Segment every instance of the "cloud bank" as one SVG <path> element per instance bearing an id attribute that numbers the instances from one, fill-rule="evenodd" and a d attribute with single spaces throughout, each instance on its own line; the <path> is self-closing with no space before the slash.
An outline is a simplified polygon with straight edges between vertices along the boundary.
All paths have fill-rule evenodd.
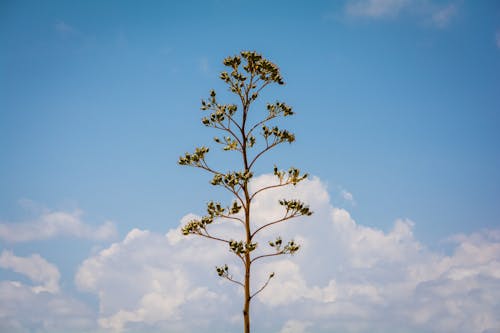
<path id="1" fill-rule="evenodd" d="M 6 280 L 0 281 L 0 332 L 83 332 L 95 330 L 96 326 L 95 312 L 83 303 L 61 292 L 59 284 L 60 274 L 56 266 L 37 254 L 26 257 L 17 256 L 10 251 L 4 250 L 0 257 L 0 268 L 13 271 L 27 278 L 29 282 L 24 283 L 16 280 Z"/>
<path id="2" fill-rule="evenodd" d="M 345 12 L 348 17 L 352 17 L 374 19 L 378 19 L 395 18 L 404 13 L 419 17 L 426 23 L 430 24 L 439 28 L 443 28 L 449 25 L 458 12 L 458 4 L 454 1 L 450 1 L 445 3 L 434 1 L 402 0 L 348 0 L 345 6 Z"/>
<path id="3" fill-rule="evenodd" d="M 449 241 L 453 243 L 453 252 L 446 254 L 431 251 L 418 241 L 413 234 L 414 223 L 407 219 L 396 220 L 391 230 L 384 231 L 358 224 L 347 210 L 332 205 L 324 184 L 317 177 L 298 184 L 297 188 L 277 189 L 257 195 L 252 215 L 257 226 L 283 214 L 277 200 L 284 198 L 296 198 L 307 202 L 315 213 L 312 217 L 289 222 L 263 233 L 257 251 L 265 251 L 267 242 L 279 234 L 286 240 L 294 238 L 303 248 L 293 257 L 280 257 L 254 264 L 253 286 L 254 292 L 262 285 L 271 271 L 277 275 L 264 291 L 257 296 L 252 305 L 254 332 L 306 333 L 365 332 L 427 332 L 492 333 L 500 330 L 500 230 L 481 231 L 468 235 L 454 235 Z M 217 277 L 214 266 L 228 263 L 234 279 L 241 279 L 242 273 L 238 263 L 223 245 L 195 237 L 182 237 L 179 228 L 195 215 L 190 214 L 183 218 L 178 227 L 162 234 L 140 229 L 132 229 L 126 237 L 84 260 L 78 268 L 74 281 L 80 292 L 94 294 L 100 307 L 92 311 L 80 301 L 64 295 L 59 289 L 59 273 L 56 267 L 37 255 L 21 258 L 8 251 L 2 252 L 0 267 L 23 274 L 32 280 L 33 286 L 16 281 L 0 281 L 0 329 L 8 328 L 12 332 L 34 329 L 51 333 L 56 328 L 66 331 L 103 332 L 233 332 L 241 330 L 241 305 L 242 293 L 238 286 Z M 238 224 L 225 222 L 214 226 L 214 231 L 237 238 Z M 273 184 L 274 176 L 264 175 L 253 179 L 252 188 Z"/>
<path id="4" fill-rule="evenodd" d="M 7 223 L 0 223 L 0 240 L 10 243 L 16 243 L 33 241 L 38 240 L 44 240 L 62 236 L 70 236 L 80 238 L 103 241 L 112 239 L 117 236 L 117 231 L 113 222 L 108 221 L 101 225 L 96 227 L 89 225 L 82 220 L 82 212 L 78 210 L 73 212 L 55 211 L 48 211 L 44 210 L 32 221 L 27 222 Z"/>
<path id="5" fill-rule="evenodd" d="M 294 258 L 283 257 L 255 265 L 254 288 L 258 288 L 270 272 L 276 272 L 276 277 L 258 297 L 253 305 L 255 332 L 359 332 L 418 331 L 484 333 L 499 330 L 500 286 L 500 231 L 488 231 L 454 237 L 455 248 L 451 256 L 432 252 L 416 240 L 413 234 L 413 221 L 398 219 L 390 231 L 386 232 L 357 224 L 346 210 L 331 206 L 327 190 L 318 178 L 301 183 L 296 189 L 268 191 L 257 197 L 253 213 L 255 223 L 259 224 L 282 213 L 276 203 L 278 199 L 294 197 L 308 202 L 315 213 L 311 218 L 292 222 L 274 230 L 286 239 L 295 238 L 303 247 Z M 228 262 L 235 278 L 241 277 L 241 272 L 224 246 L 194 237 L 181 237 L 178 228 L 162 235 L 134 228 L 124 239 L 83 262 L 76 276 L 76 283 L 81 290 L 93 293 L 99 296 L 101 328 L 118 331 L 125 329 L 164 328 L 171 332 L 236 331 L 240 328 L 241 293 L 236 285 L 216 277 L 214 266 Z M 254 186 L 273 183 L 273 176 L 265 175 L 255 179 Z M 235 233 L 235 227 L 228 223 L 218 226 L 225 233 Z M 263 235 L 261 244 L 272 238 L 274 231 Z"/>

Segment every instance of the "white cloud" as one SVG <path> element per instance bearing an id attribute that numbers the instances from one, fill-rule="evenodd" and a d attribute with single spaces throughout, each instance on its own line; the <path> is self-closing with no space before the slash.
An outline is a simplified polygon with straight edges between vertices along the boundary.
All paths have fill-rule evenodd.
<path id="1" fill-rule="evenodd" d="M 283 328 L 281 329 L 280 333 L 304 333 L 306 332 L 308 327 L 312 325 L 312 323 L 310 322 L 305 322 L 294 320 L 290 320 L 285 323 L 285 324 Z"/>
<path id="2" fill-rule="evenodd" d="M 72 34 L 75 33 L 75 29 L 70 25 L 63 21 L 59 21 L 55 23 L 54 28 L 58 34 L 62 37 L 67 37 Z"/>
<path id="3" fill-rule="evenodd" d="M 205 74 L 209 73 L 210 69 L 210 66 L 207 58 L 205 57 L 199 59 L 199 68 L 201 72 Z"/>
<path id="4" fill-rule="evenodd" d="M 304 332 L 330 332 L 417 331 L 482 333 L 499 331 L 500 323 L 496 310 L 500 305 L 500 231 L 488 231 L 454 237 L 455 251 L 450 255 L 432 252 L 416 240 L 413 234 L 413 221 L 397 220 L 391 230 L 386 232 L 357 224 L 346 210 L 331 206 L 326 188 L 317 177 L 297 185 L 296 189 L 277 189 L 257 195 L 253 213 L 256 226 L 281 215 L 276 203 L 281 198 L 297 198 L 308 202 L 315 214 L 310 218 L 288 223 L 262 235 L 258 251 L 264 251 L 266 242 L 277 232 L 285 239 L 295 238 L 303 247 L 295 257 L 283 257 L 255 264 L 253 290 L 260 287 L 270 272 L 275 272 L 276 276 L 265 290 L 253 302 L 254 328 L 258 331 Z M 235 278 L 241 278 L 241 270 L 223 245 L 195 237 L 178 237 L 178 228 L 163 235 L 136 229 L 132 230 L 123 241 L 114 244 L 83 262 L 76 276 L 76 283 L 81 290 L 95 293 L 99 298 L 101 327 L 109 330 L 167 328 L 173 332 L 195 332 L 205 329 L 211 331 L 228 332 L 240 329 L 242 293 L 235 284 L 216 278 L 214 266 L 228 263 Z M 265 175 L 255 178 L 252 186 L 272 184 L 274 176 Z M 235 235 L 236 224 L 224 223 L 213 229 Z"/>
<path id="5" fill-rule="evenodd" d="M 345 200 L 350 201 L 352 202 L 354 199 L 353 194 L 345 190 L 342 190 L 341 193 L 342 196 Z"/>
<path id="6" fill-rule="evenodd" d="M 41 285 L 34 286 L 32 289 L 35 293 L 43 292 L 56 293 L 59 291 L 59 285 L 60 273 L 56 266 L 47 261 L 38 254 L 34 254 L 29 257 L 20 257 L 16 256 L 10 251 L 4 251 L 1 253 L 0 260 L 0 268 L 8 269 L 26 276 L 36 283 L 41 283 Z"/>
<path id="7" fill-rule="evenodd" d="M 451 21 L 458 13 L 458 6 L 456 1 L 451 1 L 447 4 L 443 4 L 436 1 L 402 0 L 348 0 L 345 6 L 345 12 L 348 17 L 354 17 L 375 19 L 394 18 L 403 14 L 408 14 L 439 28 L 443 28 L 449 25 Z"/>
<path id="8" fill-rule="evenodd" d="M 452 4 L 448 5 L 440 8 L 439 7 L 434 10 L 431 14 L 431 18 L 433 23 L 438 27 L 442 28 L 447 26 L 450 22 L 453 17 L 457 14 L 457 9 L 456 5 Z"/>
<path id="9" fill-rule="evenodd" d="M 156 326 L 167 326 L 174 333 L 185 325 L 199 329 L 214 319 L 214 314 L 226 307 L 225 303 L 229 302 L 222 291 L 225 287 L 216 285 L 214 265 L 225 263 L 226 247 L 217 247 L 212 243 L 197 239 L 176 239 L 170 232 L 167 236 L 155 234 L 144 230 L 132 229 L 122 242 L 116 243 L 83 262 L 76 275 L 75 282 L 79 289 L 97 294 L 100 302 L 100 315 L 99 324 L 103 329 L 119 331 L 124 328 L 145 325 L 150 328 Z M 229 310 L 228 314 L 237 314 L 233 310 Z"/>
<path id="10" fill-rule="evenodd" d="M 55 211 L 48 211 L 44 210 L 31 222 L 0 223 L 0 239 L 8 243 L 26 242 L 36 240 L 43 240 L 61 236 L 69 236 L 97 240 L 108 240 L 116 237 L 117 231 L 113 222 L 107 221 L 102 225 L 95 227 L 88 224 L 82 221 L 82 212 L 78 210 L 73 212 Z"/>
<path id="11" fill-rule="evenodd" d="M 6 280 L 0 281 L 0 332 L 80 332 L 95 328 L 95 316 L 90 308 L 79 301 L 60 292 L 59 282 L 60 274 L 56 266 L 43 258 L 39 254 L 34 254 L 28 257 L 19 257 L 8 251 L 3 251 L 0 257 L 0 268 L 11 270 L 26 276 L 32 281 L 34 285 L 30 285 L 17 281 L 10 281 Z"/>
<path id="12" fill-rule="evenodd" d="M 17 281 L 0 281 L 0 332 L 88 332 L 95 328 L 95 316 L 92 310 L 87 306 L 79 301 L 62 294 L 44 293 L 35 293 L 31 287 Z"/>
<path id="13" fill-rule="evenodd" d="M 370 17 L 377 18 L 381 17 L 394 16 L 398 14 L 404 8 L 410 4 L 411 0 L 356 0 L 352 1 L 348 1 L 346 5 L 346 10 L 347 14 L 353 16 Z"/>

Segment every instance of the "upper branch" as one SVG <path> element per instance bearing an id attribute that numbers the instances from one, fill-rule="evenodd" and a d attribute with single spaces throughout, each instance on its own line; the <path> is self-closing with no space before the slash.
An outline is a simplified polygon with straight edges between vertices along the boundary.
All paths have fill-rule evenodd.
<path id="1" fill-rule="evenodd" d="M 285 207 L 286 209 L 284 216 L 281 218 L 272 222 L 265 224 L 258 228 L 251 234 L 251 239 L 259 232 L 264 229 L 276 224 L 281 223 L 290 219 L 301 216 L 308 216 L 312 215 L 312 211 L 309 210 L 311 209 L 299 200 L 289 200 L 283 199 L 279 201 L 279 204 Z"/>
<path id="2" fill-rule="evenodd" d="M 238 214 L 242 207 L 235 200 L 231 207 L 224 208 L 220 203 L 211 201 L 207 203 L 207 215 L 204 216 L 198 219 L 193 219 L 188 222 L 182 229 L 182 233 L 185 235 L 193 234 L 216 240 L 222 241 L 231 245 L 231 241 L 214 236 L 209 233 L 207 229 L 207 226 L 213 223 L 215 219 L 220 218 L 233 219 L 239 221 L 243 223 L 241 219 L 235 216 L 230 216 L 233 215 Z"/>
<path id="3" fill-rule="evenodd" d="M 262 135 L 265 139 L 266 143 L 266 147 L 253 158 L 248 167 L 254 166 L 252 165 L 257 161 L 259 157 L 263 155 L 263 154 L 279 144 L 285 142 L 291 143 L 295 141 L 295 135 L 286 130 L 281 130 L 276 126 L 270 128 L 263 124 L 262 128 L 263 132 Z"/>
<path id="4" fill-rule="evenodd" d="M 254 192 L 251 197 L 251 200 L 258 194 L 266 190 L 286 186 L 291 184 L 295 186 L 300 182 L 308 177 L 308 174 L 306 173 L 302 175 L 300 174 L 300 170 L 292 167 L 287 172 L 278 170 L 278 169 L 275 165 L 272 173 L 278 178 L 279 182 L 278 184 L 266 186 Z"/>

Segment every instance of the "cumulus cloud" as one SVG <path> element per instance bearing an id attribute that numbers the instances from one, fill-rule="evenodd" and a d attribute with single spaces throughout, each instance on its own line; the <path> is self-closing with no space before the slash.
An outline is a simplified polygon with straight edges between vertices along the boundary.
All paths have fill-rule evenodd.
<path id="1" fill-rule="evenodd" d="M 56 294 L 43 292 L 39 293 L 34 292 L 32 287 L 24 284 L 18 281 L 0 281 L 0 332 L 7 332 L 91 332 L 95 327 L 95 316 L 92 310 L 83 303 L 75 299 L 62 294 Z"/>
<path id="2" fill-rule="evenodd" d="M 0 257 L 0 268 L 10 270 L 23 275 L 30 279 L 33 285 L 26 284 L 16 280 L 12 281 L 6 280 L 0 281 L 0 332 L 27 332 L 40 331 L 53 332 L 57 331 L 74 332 L 95 328 L 95 316 L 90 308 L 79 301 L 60 292 L 59 282 L 60 274 L 58 268 L 38 254 L 34 254 L 28 257 L 19 257 L 8 251 L 3 251 Z"/>
<path id="3" fill-rule="evenodd" d="M 56 266 L 47 261 L 38 254 L 34 254 L 29 257 L 20 257 L 16 256 L 10 251 L 6 251 L 4 250 L 0 257 L 0 268 L 8 269 L 26 276 L 36 283 L 42 283 L 32 288 L 33 292 L 37 293 L 45 291 L 51 293 L 55 293 L 59 291 L 59 285 L 60 273 Z"/>
<path id="4" fill-rule="evenodd" d="M 82 211 L 78 210 L 72 212 L 43 210 L 39 215 L 31 221 L 27 222 L 20 222 L 0 223 L 0 239 L 10 243 L 27 242 L 35 240 L 43 240 L 53 238 L 60 236 L 70 236 L 95 240 L 108 240 L 114 238 L 117 233 L 116 228 L 113 222 L 107 221 L 102 225 L 95 227 L 85 223 L 82 219 Z"/>
<path id="5" fill-rule="evenodd" d="M 403 13 L 418 17 L 425 22 L 429 23 L 436 27 L 441 28 L 448 26 L 451 21 L 456 15 L 458 10 L 457 4 L 452 2 L 444 4 L 433 1 L 401 0 L 348 0 L 345 7 L 346 16 L 375 19 L 393 18 L 397 17 Z"/>
<path id="6" fill-rule="evenodd" d="M 346 210 L 332 206 L 325 186 L 317 177 L 299 184 L 295 189 L 277 189 L 257 195 L 252 215 L 256 226 L 283 214 L 276 202 L 283 198 L 296 198 L 308 202 L 315 213 L 312 217 L 288 223 L 263 234 L 257 251 L 264 251 L 266 242 L 278 233 L 285 239 L 295 238 L 303 247 L 294 258 L 283 257 L 258 263 L 254 266 L 253 289 L 257 290 L 272 271 L 277 275 L 253 302 L 254 328 L 258 331 L 306 332 L 330 332 L 417 331 L 482 333 L 500 330 L 500 321 L 497 314 L 500 304 L 500 231 L 486 231 L 453 237 L 454 251 L 449 255 L 432 252 L 415 239 L 413 232 L 414 223 L 406 219 L 397 220 L 391 230 L 384 231 L 358 224 Z M 224 246 L 204 239 L 179 236 L 180 226 L 164 235 L 134 228 L 124 239 L 85 260 L 79 268 L 75 280 L 80 290 L 98 295 L 100 307 L 99 327 L 110 330 L 167 328 L 172 332 L 196 332 L 202 329 L 221 332 L 240 330 L 242 293 L 238 286 L 216 277 L 214 266 L 228 263 L 235 280 L 242 277 L 241 269 Z M 236 236 L 237 224 L 225 222 L 213 229 Z M 254 178 L 252 188 L 275 182 L 272 174 Z M 191 219 L 192 215 L 183 219 L 182 224 Z"/>
<path id="7" fill-rule="evenodd" d="M 185 331 L 185 326 L 201 329 L 210 322 L 211 327 L 217 327 L 215 319 L 222 309 L 226 309 L 224 316 L 220 316 L 222 322 L 226 322 L 225 318 L 240 312 L 226 306 L 230 302 L 220 285 L 215 284 L 214 265 L 224 263 L 227 256 L 226 248 L 218 247 L 212 243 L 197 239 L 178 238 L 174 235 L 180 234 L 179 230 L 169 232 L 167 235 L 160 235 L 144 230 L 132 229 L 122 242 L 115 243 L 83 262 L 76 275 L 75 282 L 79 289 L 97 294 L 100 302 L 100 315 L 99 324 L 103 329 L 119 331 L 125 328 L 155 327 L 166 327 L 173 332 Z"/>

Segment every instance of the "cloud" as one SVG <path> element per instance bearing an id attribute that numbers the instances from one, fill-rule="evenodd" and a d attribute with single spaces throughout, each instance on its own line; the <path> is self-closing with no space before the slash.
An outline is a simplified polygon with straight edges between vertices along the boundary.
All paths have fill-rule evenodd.
<path id="1" fill-rule="evenodd" d="M 91 332 L 91 329 L 95 328 L 95 320 L 93 311 L 87 306 L 81 302 L 65 295 L 46 293 L 37 293 L 33 292 L 32 288 L 17 281 L 0 281 L 0 332 Z"/>
<path id="2" fill-rule="evenodd" d="M 451 20 L 457 13 L 457 9 L 456 5 L 452 4 L 439 8 L 436 8 L 431 14 L 431 18 L 433 23 L 438 27 L 442 28 L 448 26 Z"/>
<path id="3" fill-rule="evenodd" d="M 348 0 L 345 6 L 345 13 L 348 17 L 359 18 L 377 19 L 396 18 L 404 13 L 418 18 L 422 21 L 439 28 L 443 28 L 449 25 L 453 18 L 457 15 L 458 11 L 457 3 L 452 3 L 444 4 L 433 1 L 405 0 Z"/>
<path id="4" fill-rule="evenodd" d="M 0 257 L 0 267 L 25 275 L 35 284 L 30 285 L 17 281 L 10 281 L 6 280 L 0 281 L 0 332 L 32 332 L 37 331 L 54 332 L 58 331 L 71 332 L 80 332 L 88 329 L 95 328 L 95 316 L 92 310 L 83 303 L 60 292 L 59 282 L 60 274 L 56 266 L 43 258 L 38 254 L 34 254 L 28 257 L 19 257 L 8 251 L 3 251 Z"/>
<path id="5" fill-rule="evenodd" d="M 199 59 L 199 68 L 201 72 L 205 74 L 209 73 L 210 69 L 210 66 L 207 58 L 205 57 Z"/>
<path id="6" fill-rule="evenodd" d="M 177 239 L 172 231 L 167 236 L 156 234 L 144 230 L 132 229 L 123 241 L 113 244 L 82 263 L 75 277 L 75 282 L 79 289 L 97 294 L 100 302 L 100 315 L 99 324 L 104 329 L 116 331 L 132 327 L 167 327 L 173 332 L 180 331 L 186 325 L 193 329 L 201 329 L 209 323 L 213 326 L 220 310 L 226 308 L 226 316 L 220 316 L 220 321 L 224 323 L 224 319 L 239 312 L 227 307 L 229 300 L 225 295 L 222 286 L 215 284 L 214 265 L 223 263 L 227 256 L 226 249 L 199 239 Z M 174 234 L 180 233 L 177 229 Z"/>
<path id="7" fill-rule="evenodd" d="M 344 203 L 350 203 L 352 207 L 356 205 L 356 200 L 355 202 L 354 196 L 351 192 L 341 187 L 339 187 L 339 194 Z"/>
<path id="8" fill-rule="evenodd" d="M 346 5 L 346 13 L 351 16 L 369 17 L 376 18 L 391 16 L 396 16 L 403 9 L 410 4 L 410 0 L 357 0 L 353 1 L 348 1 Z"/>
<path id="9" fill-rule="evenodd" d="M 265 251 L 267 241 L 279 234 L 285 239 L 293 238 L 303 246 L 295 258 L 283 257 L 258 263 L 254 267 L 254 291 L 263 284 L 271 271 L 277 275 L 253 303 L 254 328 L 258 331 L 304 332 L 331 332 L 416 331 L 484 333 L 500 330 L 500 322 L 497 313 L 500 304 L 500 231 L 485 231 L 453 237 L 454 251 L 449 255 L 432 252 L 415 239 L 413 232 L 414 223 L 406 219 L 397 220 L 391 230 L 384 231 L 358 224 L 346 210 L 332 206 L 325 186 L 317 177 L 299 184 L 296 188 L 276 189 L 257 195 L 252 214 L 256 227 L 282 214 L 276 202 L 283 198 L 297 198 L 308 202 L 315 213 L 312 217 L 284 224 L 262 235 L 257 251 Z M 198 332 L 202 330 L 228 332 L 240 329 L 242 293 L 238 286 L 217 278 L 214 267 L 227 262 L 234 279 L 241 279 L 242 271 L 238 263 L 223 245 L 195 237 L 181 237 L 180 226 L 163 235 L 133 228 L 124 239 L 85 260 L 78 269 L 75 281 L 80 290 L 93 293 L 99 297 L 99 326 L 104 329 L 118 331 L 126 329 L 145 330 L 167 328 L 172 332 Z M 225 222 L 214 226 L 213 230 L 236 237 L 239 225 Z M 272 174 L 254 178 L 251 188 L 274 183 Z M 184 217 L 181 226 L 194 216 Z"/>
<path id="10" fill-rule="evenodd" d="M 71 236 L 75 237 L 102 241 L 111 239 L 115 237 L 117 233 L 116 228 L 113 222 L 107 221 L 103 224 L 97 227 L 92 226 L 83 222 L 82 217 L 83 213 L 78 210 L 73 212 L 55 211 L 50 211 L 44 210 L 32 221 L 28 222 L 4 223 L 0 223 L 0 239 L 6 242 L 11 243 L 27 242 L 37 240 L 44 240 L 62 236 Z"/>
<path id="11" fill-rule="evenodd" d="M 303 322 L 295 320 L 290 320 L 285 323 L 285 324 L 283 328 L 281 329 L 280 333 L 304 333 L 308 327 L 312 325 L 312 323 L 310 322 Z"/>
<path id="12" fill-rule="evenodd" d="M 54 28 L 58 34 L 62 37 L 67 37 L 75 33 L 75 29 L 64 21 L 59 21 L 54 24 Z"/>
<path id="13" fill-rule="evenodd" d="M 36 283 L 41 283 L 41 285 L 35 286 L 31 289 L 36 293 L 43 292 L 55 293 L 59 291 L 59 285 L 60 273 L 56 266 L 48 262 L 38 254 L 34 254 L 29 257 L 21 257 L 15 256 L 12 252 L 4 250 L 0 257 L 0 268 L 8 269 L 26 276 Z"/>

